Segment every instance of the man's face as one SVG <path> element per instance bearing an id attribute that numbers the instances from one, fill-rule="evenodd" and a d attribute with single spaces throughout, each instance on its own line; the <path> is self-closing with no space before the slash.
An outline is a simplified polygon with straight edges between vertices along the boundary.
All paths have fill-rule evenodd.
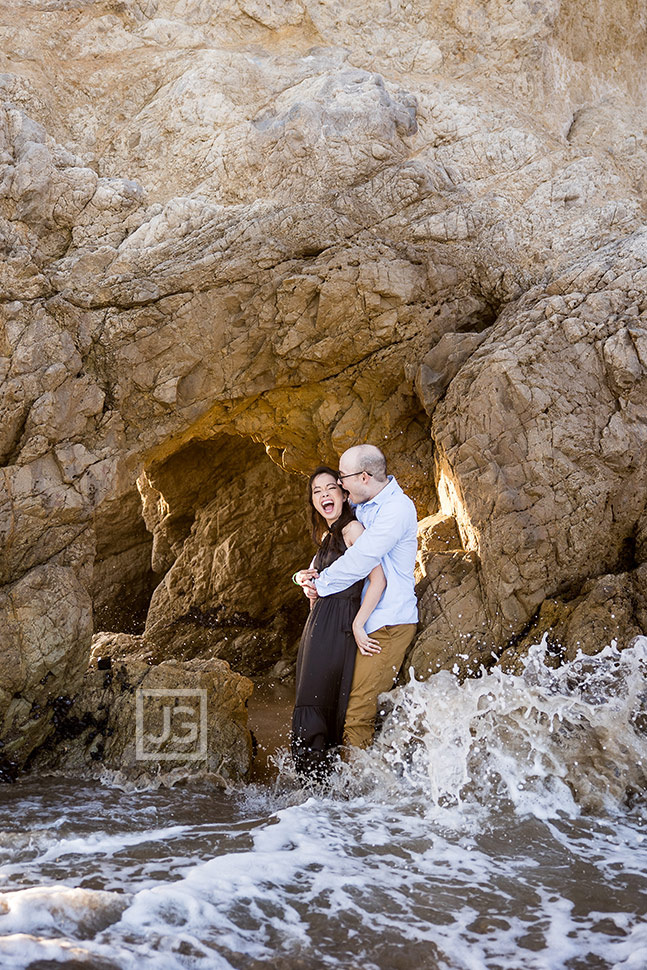
<path id="1" fill-rule="evenodd" d="M 359 468 L 350 466 L 354 463 L 348 461 L 343 455 L 339 464 L 339 481 L 342 486 L 349 494 L 350 500 L 355 504 L 360 504 L 366 501 L 370 498 L 370 476 Z"/>

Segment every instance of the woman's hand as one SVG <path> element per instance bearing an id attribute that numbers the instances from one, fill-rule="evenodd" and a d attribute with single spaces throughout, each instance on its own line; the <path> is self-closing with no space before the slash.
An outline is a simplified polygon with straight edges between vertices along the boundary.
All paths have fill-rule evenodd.
<path id="1" fill-rule="evenodd" d="M 373 655 L 381 652 L 381 648 L 379 642 L 369 637 L 365 630 L 363 625 L 354 622 L 352 626 L 353 633 L 359 652 L 364 655 Z"/>
<path id="2" fill-rule="evenodd" d="M 302 589 L 304 593 L 311 601 L 312 607 L 312 601 L 316 599 L 318 595 L 313 580 L 319 577 L 318 570 L 310 568 L 297 571 L 294 575 L 294 580 Z"/>
<path id="3" fill-rule="evenodd" d="M 296 583 L 303 586 L 305 582 L 319 577 L 319 571 L 313 568 L 298 570 L 294 576 Z"/>

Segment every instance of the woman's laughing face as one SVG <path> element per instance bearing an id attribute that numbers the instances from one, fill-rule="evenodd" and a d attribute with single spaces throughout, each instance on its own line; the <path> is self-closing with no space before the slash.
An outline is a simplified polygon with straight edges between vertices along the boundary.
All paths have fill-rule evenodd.
<path id="1" fill-rule="evenodd" d="M 340 516 L 345 498 L 345 494 L 341 487 L 334 477 L 326 472 L 315 477 L 312 483 L 312 501 L 315 508 L 323 517 L 330 527 Z"/>

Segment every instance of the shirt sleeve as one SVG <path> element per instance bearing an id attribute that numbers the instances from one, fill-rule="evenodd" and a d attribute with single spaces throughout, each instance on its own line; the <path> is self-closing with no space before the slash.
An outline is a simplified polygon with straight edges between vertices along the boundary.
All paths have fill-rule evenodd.
<path id="1" fill-rule="evenodd" d="M 355 542 L 342 556 L 321 572 L 315 583 L 318 594 L 324 596 L 339 592 L 349 587 L 354 583 L 365 578 L 371 571 L 396 544 L 401 537 L 406 521 L 404 511 L 393 504 L 380 507 L 373 523 L 358 538 Z"/>

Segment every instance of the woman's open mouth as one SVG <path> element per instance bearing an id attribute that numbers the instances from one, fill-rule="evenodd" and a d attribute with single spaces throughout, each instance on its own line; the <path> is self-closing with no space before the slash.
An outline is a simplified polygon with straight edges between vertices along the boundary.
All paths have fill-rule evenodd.
<path id="1" fill-rule="evenodd" d="M 334 503 L 331 499 L 323 500 L 321 504 L 324 514 L 328 514 L 334 511 Z"/>

